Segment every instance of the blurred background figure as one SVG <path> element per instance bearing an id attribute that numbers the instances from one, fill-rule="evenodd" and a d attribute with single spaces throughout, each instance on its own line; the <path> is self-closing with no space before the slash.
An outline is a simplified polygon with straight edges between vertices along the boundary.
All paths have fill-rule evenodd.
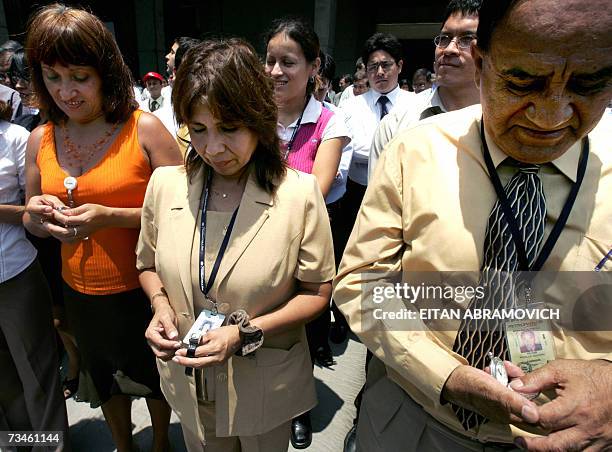
<path id="1" fill-rule="evenodd" d="M 400 89 L 407 91 L 411 91 L 411 87 L 410 84 L 407 79 L 402 79 L 399 81 Z"/>
<path id="2" fill-rule="evenodd" d="M 353 85 L 352 85 L 348 85 L 342 92 L 337 106 L 342 106 L 342 104 L 355 95 L 354 92 Z M 365 73 L 365 66 L 361 56 L 356 60 L 355 67 L 355 73 L 362 71 Z M 353 83 L 354 85 L 355 80 L 355 76 L 353 76 Z M 367 73 L 366 76 L 367 78 Z"/>
<path id="3" fill-rule="evenodd" d="M 28 238 L 37 250 L 40 263 L 51 292 L 53 303 L 53 314 L 54 324 L 62 341 L 67 360 L 67 367 L 63 369 L 65 377 L 62 382 L 62 389 L 65 398 L 69 398 L 77 393 L 79 378 L 79 357 L 75 339 L 71 332 L 66 319 L 62 289 L 61 268 L 61 252 L 60 242 L 52 237 L 46 238 L 40 238 L 28 233 Z M 36 106 L 30 78 L 30 69 L 24 49 L 16 50 L 12 58 L 9 74 L 12 82 L 21 97 L 22 103 L 21 115 L 15 118 L 13 122 L 25 128 L 29 131 L 34 130 L 37 126 L 46 122 L 46 118 Z"/>
<path id="4" fill-rule="evenodd" d="M 348 74 L 345 74 L 340 77 L 338 84 L 339 86 L 339 92 L 335 93 L 333 101 L 334 105 L 338 106 L 343 92 L 350 86 L 352 85 L 353 79 L 352 75 Z"/>
<path id="5" fill-rule="evenodd" d="M 354 76 L 352 87 L 352 92 L 353 96 L 357 96 L 366 93 L 369 89 L 369 83 L 366 71 L 363 69 L 357 71 Z"/>
<path id="6" fill-rule="evenodd" d="M 0 83 L 4 85 L 14 89 L 9 76 L 9 71 L 13 54 L 17 51 L 23 49 L 23 46 L 16 41 L 10 40 L 3 43 L 0 47 Z"/>
<path id="7" fill-rule="evenodd" d="M 158 72 L 149 72 L 144 75 L 142 79 L 149 94 L 146 100 L 140 102 L 140 107 L 143 111 L 154 112 L 171 102 L 162 95 L 162 90 L 164 79 Z"/>
<path id="8" fill-rule="evenodd" d="M 18 116 L 12 121 L 31 131 L 43 121 L 39 110 L 36 106 L 34 93 L 32 89 L 30 78 L 30 70 L 24 50 L 20 49 L 15 52 L 12 57 L 8 75 L 14 88 L 20 95 L 22 105 Z"/>
<path id="9" fill-rule="evenodd" d="M 432 87 L 432 72 L 425 68 L 420 68 L 415 71 L 412 78 L 412 85 L 415 93 L 417 94 Z"/>
<path id="10" fill-rule="evenodd" d="M 23 127 L 9 123 L 13 111 L 6 102 L 0 100 L 0 212 L 0 421 L 0 429 L 6 431 L 61 431 L 68 439 L 68 427 L 64 400 L 61 394 L 55 334 L 53 330 L 50 293 L 36 257 L 36 250 L 26 238 L 22 222 L 25 185 L 25 153 L 29 133 Z"/>

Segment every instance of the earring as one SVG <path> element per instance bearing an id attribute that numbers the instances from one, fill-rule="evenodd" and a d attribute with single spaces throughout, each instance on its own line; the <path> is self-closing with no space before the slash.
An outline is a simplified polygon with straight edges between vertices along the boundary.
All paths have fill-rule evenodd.
<path id="1" fill-rule="evenodd" d="M 314 84 L 315 80 L 314 76 L 310 76 L 309 79 L 309 83 Z"/>

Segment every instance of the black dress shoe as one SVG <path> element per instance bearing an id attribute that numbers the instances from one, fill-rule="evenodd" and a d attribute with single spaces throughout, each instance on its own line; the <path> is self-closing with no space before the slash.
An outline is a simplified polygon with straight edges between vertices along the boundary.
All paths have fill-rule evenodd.
<path id="1" fill-rule="evenodd" d="M 356 425 L 353 425 L 353 426 L 348 432 L 345 438 L 343 452 L 356 452 Z"/>
<path id="2" fill-rule="evenodd" d="M 312 429 L 309 411 L 292 420 L 291 431 L 291 444 L 296 449 L 304 449 L 310 447 L 312 440 Z"/>
<path id="3" fill-rule="evenodd" d="M 331 349 L 328 345 L 327 347 L 322 346 L 316 349 L 315 356 L 315 362 L 323 367 L 329 367 L 335 364 L 332 353 Z"/>
<path id="4" fill-rule="evenodd" d="M 332 325 L 330 329 L 330 339 L 333 343 L 337 344 L 341 344 L 347 339 L 348 333 L 348 326 L 343 322 L 335 321 Z"/>

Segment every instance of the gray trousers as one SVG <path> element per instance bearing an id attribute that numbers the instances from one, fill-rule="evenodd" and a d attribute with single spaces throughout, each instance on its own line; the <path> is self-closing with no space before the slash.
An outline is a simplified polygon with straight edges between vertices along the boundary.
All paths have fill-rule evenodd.
<path id="1" fill-rule="evenodd" d="M 55 331 L 52 322 L 51 299 L 47 284 L 36 259 L 29 267 L 18 275 L 0 285 L 0 430 L 11 431 L 63 431 L 65 443 L 63 450 L 69 450 L 68 426 L 65 403 L 61 389 Z M 33 450 L 53 450 L 56 448 L 36 448 Z"/>
<path id="2" fill-rule="evenodd" d="M 483 444 L 457 433 L 443 425 L 430 415 L 398 386 L 385 375 L 366 389 L 361 406 L 357 428 L 357 452 L 479 452 L 520 451 L 511 444 Z M 367 380 L 371 380 L 369 371 Z"/>

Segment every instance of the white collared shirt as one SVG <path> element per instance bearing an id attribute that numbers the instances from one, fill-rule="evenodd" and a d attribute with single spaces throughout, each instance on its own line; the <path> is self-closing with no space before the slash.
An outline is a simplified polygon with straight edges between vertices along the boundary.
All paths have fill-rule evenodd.
<path id="1" fill-rule="evenodd" d="M 336 176 L 325 199 L 326 204 L 330 204 L 340 199 L 346 191 L 346 185 L 348 177 L 348 173 L 353 153 L 352 142 L 350 141 L 343 147 L 342 151 L 341 158 Z M 346 118 L 342 109 L 326 102 L 324 102 L 324 106 L 334 112 L 335 116 L 344 121 L 348 129 L 348 124 L 346 124 Z"/>
<path id="2" fill-rule="evenodd" d="M 144 111 L 152 114 L 160 119 L 163 124 L 173 137 L 176 137 L 179 127 L 175 119 L 173 108 L 172 109 L 171 97 L 164 94 L 164 89 L 169 87 L 165 87 L 162 91 L 162 93 L 159 98 L 154 99 L 148 98 L 140 103 L 140 109 Z M 158 108 L 153 112 L 150 111 L 150 106 L 153 101 L 158 102 Z M 171 93 L 170 89 L 169 93 Z"/>
<path id="3" fill-rule="evenodd" d="M 362 185 L 367 185 L 368 163 L 373 136 L 380 121 L 380 106 L 377 102 L 380 97 L 384 95 L 389 99 L 387 106 L 388 115 L 398 108 L 403 108 L 413 102 L 415 98 L 415 94 L 400 89 L 398 84 L 395 89 L 385 94 L 380 93 L 372 89 L 365 93 L 347 100 L 341 107 L 347 118 L 347 123 L 353 133 L 353 156 L 348 176 L 354 181 Z"/>
<path id="4" fill-rule="evenodd" d="M 23 205 L 23 200 L 25 196 L 25 152 L 29 133 L 25 128 L 0 120 L 0 204 L 7 205 Z M 0 223 L 0 284 L 24 271 L 35 259 L 37 253 L 35 249 L 25 236 L 24 226 L 16 224 Z"/>
<path id="5" fill-rule="evenodd" d="M 413 96 L 413 101 L 393 110 L 382 119 L 375 132 L 371 145 L 368 166 L 368 181 L 372 176 L 379 157 L 384 148 L 391 139 L 400 131 L 412 125 L 420 120 L 422 112 L 428 108 L 435 107 L 439 107 L 443 112 L 447 112 L 436 86 L 425 90 Z"/>
<path id="6" fill-rule="evenodd" d="M 334 114 L 329 120 L 324 130 L 321 141 L 323 141 L 334 138 L 345 137 L 351 140 L 351 135 L 345 123 Z M 302 114 L 301 124 L 313 123 L 317 122 L 321 113 L 323 106 L 312 94 Z M 297 124 L 299 118 L 285 128 L 281 123 L 277 123 L 277 132 L 280 140 L 286 144 L 290 141 Z"/>

